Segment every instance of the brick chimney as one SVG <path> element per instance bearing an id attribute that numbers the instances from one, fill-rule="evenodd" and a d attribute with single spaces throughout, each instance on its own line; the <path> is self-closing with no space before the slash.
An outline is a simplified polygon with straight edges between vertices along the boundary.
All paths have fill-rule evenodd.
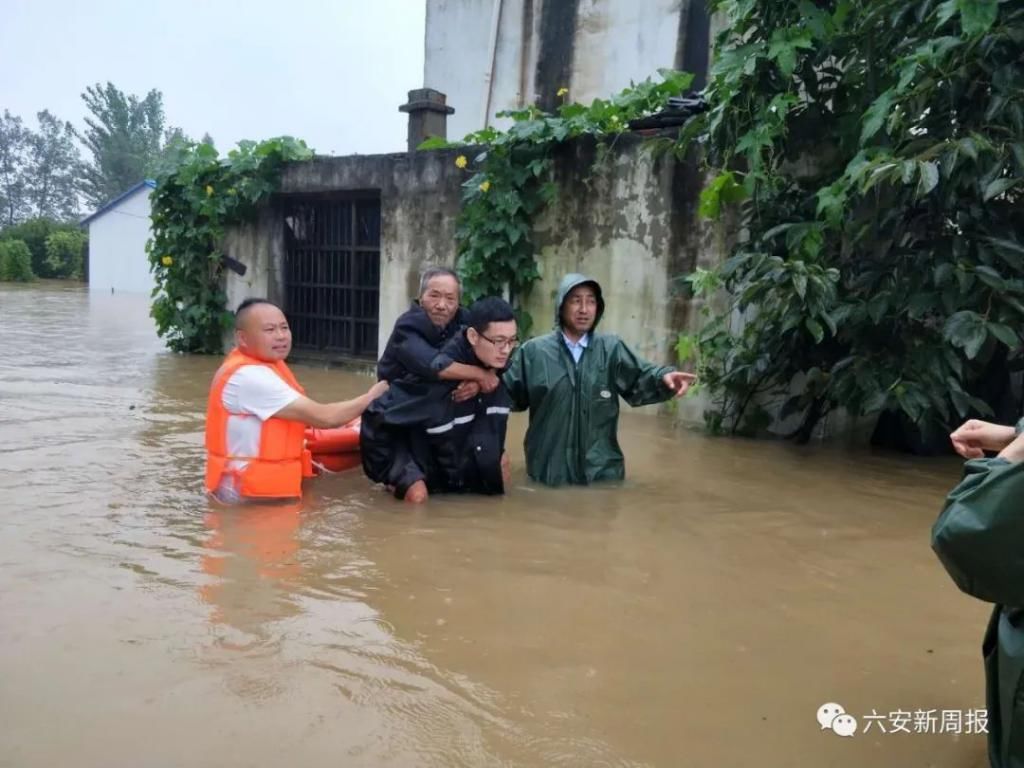
<path id="1" fill-rule="evenodd" d="M 409 91 L 409 102 L 399 107 L 400 111 L 408 113 L 408 149 L 411 153 L 425 140 L 432 137 L 447 138 L 446 131 L 447 116 L 455 112 L 454 108 L 446 105 L 446 95 L 433 89 L 425 88 Z"/>

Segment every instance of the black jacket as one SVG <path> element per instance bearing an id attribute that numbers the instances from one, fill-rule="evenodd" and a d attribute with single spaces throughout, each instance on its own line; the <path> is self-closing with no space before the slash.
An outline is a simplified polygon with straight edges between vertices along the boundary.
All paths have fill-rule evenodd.
<path id="1" fill-rule="evenodd" d="M 451 396 L 456 384 L 425 377 L 394 381 L 389 391 L 372 403 L 362 417 L 361 447 L 364 470 L 372 480 L 394 487 L 395 497 L 402 498 L 413 483 L 423 479 L 430 493 L 465 493 L 500 494 L 504 492 L 500 463 L 504 448 L 511 401 L 504 386 L 463 403 L 455 403 Z M 481 366 L 464 334 L 460 332 L 448 342 L 432 363 L 432 370 L 442 370 L 453 362 Z"/>
<path id="2" fill-rule="evenodd" d="M 401 380 L 426 379 L 436 378 L 431 363 L 445 342 L 457 335 L 460 327 L 465 321 L 465 310 L 460 306 L 453 320 L 443 329 L 436 327 L 423 308 L 416 302 L 411 307 L 398 318 L 377 366 L 377 379 L 392 382 Z"/>

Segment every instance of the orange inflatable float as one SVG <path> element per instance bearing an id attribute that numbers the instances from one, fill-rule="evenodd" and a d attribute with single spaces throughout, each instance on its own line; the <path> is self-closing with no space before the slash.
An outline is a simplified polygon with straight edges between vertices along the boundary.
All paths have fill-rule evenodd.
<path id="1" fill-rule="evenodd" d="M 360 420 L 356 419 L 340 427 L 328 429 L 307 428 L 305 432 L 306 447 L 312 454 L 313 465 L 319 474 L 326 470 L 328 472 L 339 472 L 361 466 L 360 441 Z"/>

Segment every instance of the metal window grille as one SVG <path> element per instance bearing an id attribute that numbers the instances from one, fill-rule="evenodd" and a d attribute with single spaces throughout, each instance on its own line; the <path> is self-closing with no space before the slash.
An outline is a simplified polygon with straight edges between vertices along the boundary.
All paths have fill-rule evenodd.
<path id="1" fill-rule="evenodd" d="M 376 359 L 379 311 L 380 255 L 380 198 L 360 198 L 298 199 L 289 201 L 286 208 L 285 301 L 295 349 L 331 354 Z"/>

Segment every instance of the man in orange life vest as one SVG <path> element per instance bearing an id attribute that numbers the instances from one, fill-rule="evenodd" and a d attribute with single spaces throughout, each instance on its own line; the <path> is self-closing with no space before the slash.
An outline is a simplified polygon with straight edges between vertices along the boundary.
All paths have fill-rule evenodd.
<path id="1" fill-rule="evenodd" d="M 325 404 L 310 400 L 284 361 L 291 351 L 291 333 L 282 309 L 264 299 L 245 299 L 235 314 L 235 336 L 236 344 L 214 376 L 208 404 L 206 431 L 207 458 L 205 487 L 216 499 L 225 503 L 291 500 L 301 497 L 301 480 L 312 475 L 309 452 L 304 449 L 305 426 L 328 428 L 340 426 L 361 415 L 371 402 L 387 390 L 387 382 L 378 382 L 363 395 L 352 400 Z"/>

